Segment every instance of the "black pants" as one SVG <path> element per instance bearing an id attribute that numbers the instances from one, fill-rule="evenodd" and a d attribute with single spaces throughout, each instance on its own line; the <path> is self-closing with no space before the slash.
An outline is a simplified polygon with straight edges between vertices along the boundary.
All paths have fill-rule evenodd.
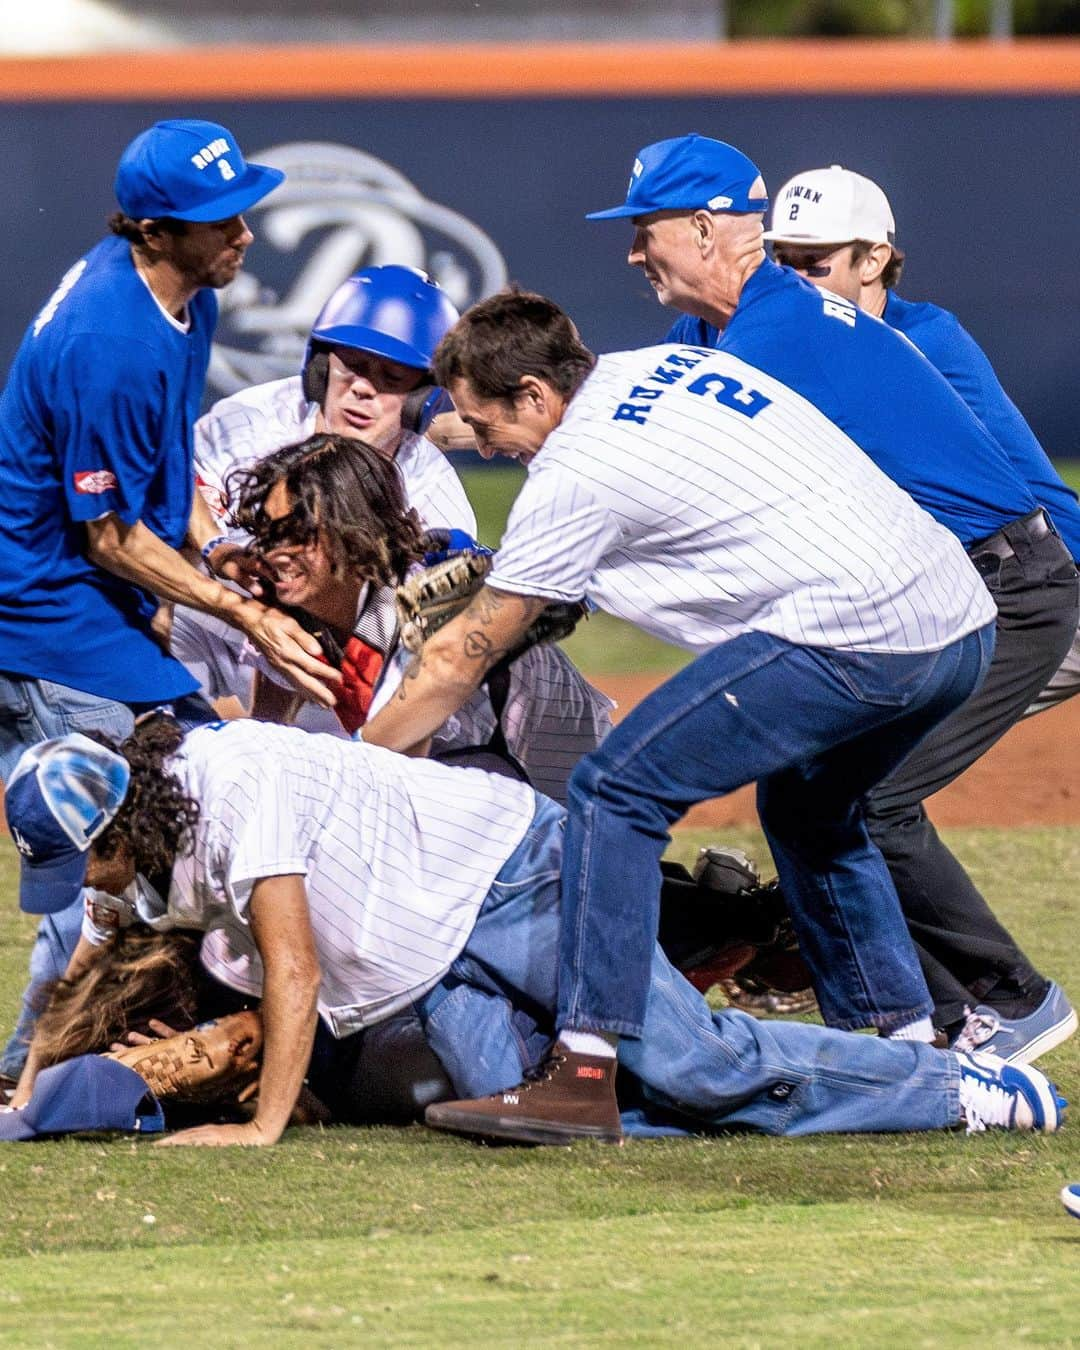
<path id="1" fill-rule="evenodd" d="M 939 838 L 924 809 L 923 801 L 959 776 L 1012 726 L 1061 664 L 1076 634 L 1080 592 L 1075 568 L 1066 548 L 1040 511 L 1014 522 L 968 551 L 998 607 L 994 658 L 983 684 L 968 701 L 929 734 L 913 753 L 869 794 L 866 805 L 870 832 L 888 865 L 935 1004 L 936 1024 L 945 1027 L 961 1021 L 966 1007 L 982 1004 L 995 1007 L 1002 1016 L 1017 1016 L 1032 1010 L 1045 994 L 1047 984 L 991 910 L 961 866 Z"/>

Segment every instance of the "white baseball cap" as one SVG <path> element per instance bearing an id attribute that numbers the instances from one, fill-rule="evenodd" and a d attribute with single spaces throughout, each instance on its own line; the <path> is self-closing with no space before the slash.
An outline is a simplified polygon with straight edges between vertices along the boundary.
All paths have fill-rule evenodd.
<path id="1" fill-rule="evenodd" d="M 770 229 L 764 235 L 764 239 L 795 244 L 842 243 L 856 240 L 893 245 L 895 238 L 895 222 L 886 194 L 872 180 L 838 165 L 799 173 L 785 183 L 775 198 Z"/>

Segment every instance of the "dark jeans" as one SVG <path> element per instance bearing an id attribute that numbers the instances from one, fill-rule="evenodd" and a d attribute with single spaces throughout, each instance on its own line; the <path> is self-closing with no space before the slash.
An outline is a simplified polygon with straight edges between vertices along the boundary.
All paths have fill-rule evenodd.
<path id="1" fill-rule="evenodd" d="M 403 1125 L 422 1119 L 426 1105 L 454 1098 L 454 1087 L 426 1039 L 420 1019 L 411 1008 L 391 1018 L 337 1041 L 320 1018 L 307 1079 L 311 1091 L 327 1106 L 336 1122 L 352 1124 L 380 1124 Z"/>
<path id="2" fill-rule="evenodd" d="M 826 1022 L 835 1027 L 895 1029 L 930 1013 L 932 1006 L 888 871 L 867 832 L 861 801 L 872 786 L 895 769 L 929 731 L 970 697 L 989 665 L 994 627 L 989 626 L 937 652 L 897 655 L 799 647 L 761 633 L 746 633 L 705 653 L 639 704 L 573 772 L 563 869 L 563 923 L 559 978 L 559 1027 L 606 1030 L 630 1037 L 641 1036 L 659 916 L 660 862 L 672 826 L 696 802 L 757 780 L 759 812 Z"/>
<path id="3" fill-rule="evenodd" d="M 1006 1017 L 1033 1010 L 1045 993 L 1046 983 L 993 913 L 963 868 L 939 838 L 924 809 L 923 800 L 957 778 L 1013 725 L 1063 662 L 1077 632 L 1078 582 L 1070 555 L 1055 533 L 1041 533 L 1043 520 L 1024 517 L 985 542 L 995 547 L 969 550 L 998 608 L 994 654 L 987 676 L 975 694 L 932 732 L 904 762 L 870 792 L 866 802 L 869 831 L 888 865 L 934 1001 L 936 1024 L 946 1027 L 963 1019 L 965 1009 L 979 1003 L 994 1006 Z"/>

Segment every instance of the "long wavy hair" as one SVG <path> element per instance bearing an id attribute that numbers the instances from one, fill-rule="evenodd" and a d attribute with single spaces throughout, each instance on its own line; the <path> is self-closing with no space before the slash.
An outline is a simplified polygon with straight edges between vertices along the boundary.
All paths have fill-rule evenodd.
<path id="1" fill-rule="evenodd" d="M 200 935 L 188 933 L 156 933 L 140 924 L 122 932 L 108 951 L 102 953 L 76 980 L 59 979 L 47 994 L 48 1001 L 36 1025 L 35 1042 L 43 1067 L 80 1055 L 103 1052 L 131 1031 L 149 1032 L 149 1019 L 159 1019 L 180 1032 L 199 1022 L 206 981 L 198 962 Z"/>
<path id="2" fill-rule="evenodd" d="M 263 554 L 281 545 L 303 545 L 319 538 L 330 555 L 335 573 L 394 586 L 424 554 L 422 525 L 416 511 L 408 506 L 403 481 L 395 462 L 362 440 L 330 434 L 319 434 L 274 452 L 251 467 L 233 470 L 226 483 L 234 523 L 254 535 L 256 549 Z M 266 498 L 279 483 L 283 484 L 292 506 L 286 518 L 272 521 L 266 514 Z"/>

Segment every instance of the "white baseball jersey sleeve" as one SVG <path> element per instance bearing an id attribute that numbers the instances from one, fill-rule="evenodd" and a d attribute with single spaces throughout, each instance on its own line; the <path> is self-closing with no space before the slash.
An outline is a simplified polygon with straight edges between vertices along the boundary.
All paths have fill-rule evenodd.
<path id="1" fill-rule="evenodd" d="M 806 400 L 766 374 L 729 354 L 667 345 L 601 357 L 536 457 L 514 506 L 488 585 L 508 591 L 571 601 L 587 594 L 600 607 L 686 649 L 704 651 L 748 631 L 764 632 L 800 645 L 900 653 L 936 650 L 994 620 L 994 604 L 958 541 L 877 468 L 858 446 Z"/>
<path id="2" fill-rule="evenodd" d="M 270 875 L 304 876 L 322 978 L 318 1009 L 339 1037 L 388 1016 L 434 985 L 461 951 L 491 884 L 526 832 L 535 811 L 536 796 L 529 786 L 475 770 L 451 767 L 270 724 L 244 720 L 201 727 L 189 734 L 170 767 L 201 807 L 192 845 L 174 866 L 167 911 L 177 925 L 208 931 L 201 958 L 212 975 L 242 992 L 260 993 L 261 971 L 248 924 L 248 907 L 255 882 Z"/>

